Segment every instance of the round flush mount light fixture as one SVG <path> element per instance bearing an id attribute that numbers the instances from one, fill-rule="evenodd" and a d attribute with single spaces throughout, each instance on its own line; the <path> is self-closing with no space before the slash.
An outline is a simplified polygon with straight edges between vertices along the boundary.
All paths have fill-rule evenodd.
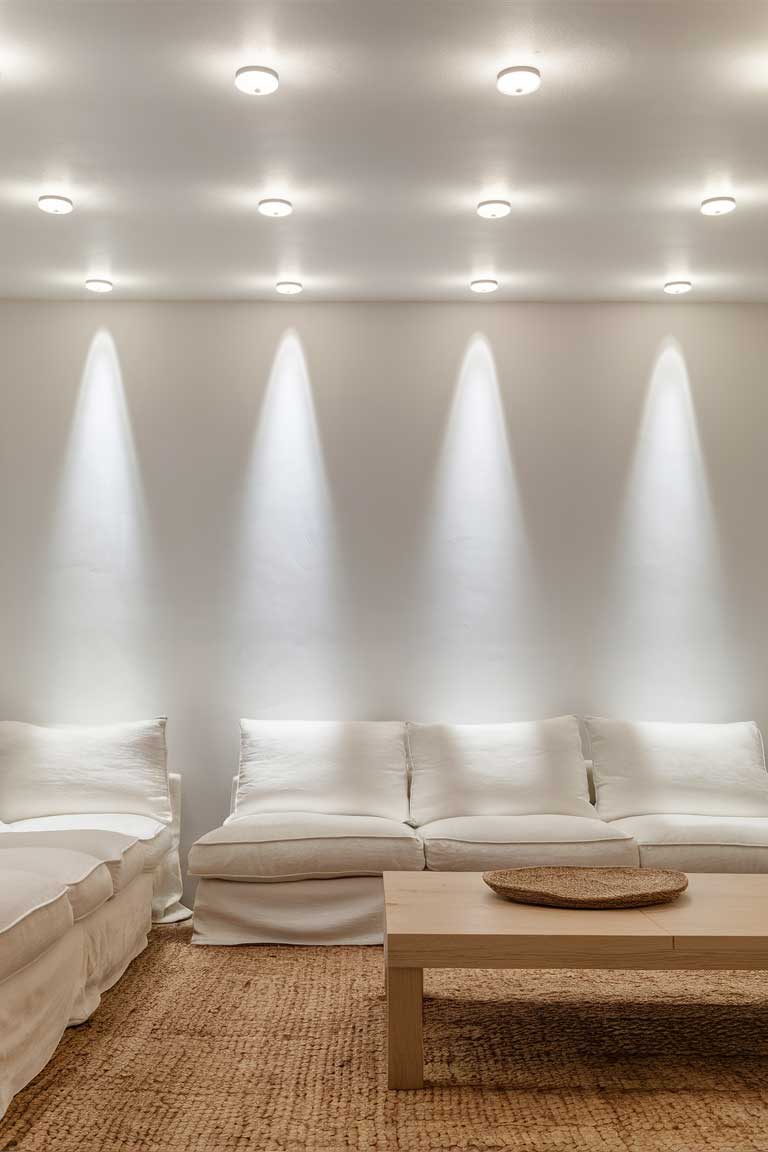
<path id="1" fill-rule="evenodd" d="M 263 66 L 250 65 L 239 68 L 235 75 L 235 86 L 242 92 L 249 95 L 267 95 L 276 91 L 279 85 L 279 75 L 274 69 Z"/>
<path id="2" fill-rule="evenodd" d="M 85 286 L 89 291 L 102 294 L 111 292 L 113 289 L 113 284 L 110 280 L 103 278 L 88 278 L 85 282 Z"/>
<path id="3" fill-rule="evenodd" d="M 297 294 L 302 292 L 303 286 L 300 282 L 292 281 L 282 281 L 275 284 L 275 289 L 279 294 L 292 295 Z"/>
<path id="4" fill-rule="evenodd" d="M 732 196 L 714 196 L 704 199 L 701 203 L 700 210 L 702 214 L 710 216 L 717 216 L 726 214 L 732 212 L 736 207 L 736 199 Z"/>
<path id="5" fill-rule="evenodd" d="M 671 295 L 681 295 L 690 292 L 693 286 L 691 281 L 687 280 L 677 280 L 664 283 L 664 292 Z"/>
<path id="6" fill-rule="evenodd" d="M 497 87 L 500 92 L 509 95 L 527 95 L 535 92 L 541 87 L 541 73 L 537 68 L 530 66 L 513 66 L 504 69 L 497 74 Z"/>
<path id="7" fill-rule="evenodd" d="M 270 217 L 284 217 L 290 215 L 293 211 L 293 206 L 291 202 L 285 199 L 279 198 L 265 198 L 260 201 L 258 205 L 258 211 L 263 215 Z"/>
<path id="8" fill-rule="evenodd" d="M 37 202 L 40 209 L 49 214 L 55 214 L 62 215 L 71 213 L 74 207 L 73 202 L 70 198 L 64 196 L 58 195 L 45 194 L 40 196 Z"/>
<path id="9" fill-rule="evenodd" d="M 499 283 L 496 279 L 488 278 L 484 278 L 470 281 L 470 290 L 479 294 L 485 294 L 494 292 L 499 288 Z"/>
<path id="10" fill-rule="evenodd" d="M 494 219 L 505 217 L 511 212 L 511 205 L 509 201 L 499 199 L 483 200 L 477 206 L 477 214 L 483 218 Z"/>

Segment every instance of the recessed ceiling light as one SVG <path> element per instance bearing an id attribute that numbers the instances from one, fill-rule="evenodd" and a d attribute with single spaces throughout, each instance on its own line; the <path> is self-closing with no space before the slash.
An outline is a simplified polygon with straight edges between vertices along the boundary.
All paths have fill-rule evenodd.
<path id="1" fill-rule="evenodd" d="M 279 87 L 279 74 L 273 69 L 268 67 L 251 65 L 242 67 L 237 70 L 235 76 L 235 86 L 241 91 L 250 95 L 265 95 L 273 93 Z"/>
<path id="2" fill-rule="evenodd" d="M 512 66 L 504 69 L 497 74 L 497 87 L 501 93 L 512 95 L 521 95 L 530 94 L 538 90 L 541 84 L 541 73 L 537 68 L 529 66 Z"/>
<path id="3" fill-rule="evenodd" d="M 290 295 L 299 293 L 303 290 L 303 286 L 300 282 L 286 281 L 276 283 L 275 288 L 278 293 Z"/>
<path id="4" fill-rule="evenodd" d="M 482 217 L 492 219 L 504 217 L 508 215 L 511 211 L 511 203 L 505 200 L 484 200 L 477 204 L 477 214 Z"/>
<path id="5" fill-rule="evenodd" d="M 691 291 L 693 286 L 691 281 L 687 280 L 679 280 L 675 281 L 671 281 L 664 284 L 664 292 L 673 295 L 680 295 Z"/>
<path id="6" fill-rule="evenodd" d="M 45 212 L 51 214 L 67 214 L 72 212 L 74 207 L 73 202 L 70 198 L 63 196 L 46 194 L 39 197 L 37 202 L 40 209 Z"/>
<path id="7" fill-rule="evenodd" d="M 722 215 L 733 211 L 736 206 L 736 199 L 732 196 L 713 196 L 703 200 L 700 207 L 701 213 L 705 215 Z"/>
<path id="8" fill-rule="evenodd" d="M 488 278 L 473 280 L 470 284 L 470 289 L 476 293 L 490 293 L 496 291 L 499 286 L 498 280 Z"/>
<path id="9" fill-rule="evenodd" d="M 85 280 L 85 285 L 88 290 L 97 293 L 107 293 L 113 291 L 113 284 L 110 280 L 102 278 L 89 278 Z"/>
<path id="10" fill-rule="evenodd" d="M 290 215 L 293 211 L 293 206 L 291 202 L 285 199 L 277 198 L 267 198 L 261 200 L 258 205 L 258 211 L 263 215 L 271 217 L 282 217 Z"/>

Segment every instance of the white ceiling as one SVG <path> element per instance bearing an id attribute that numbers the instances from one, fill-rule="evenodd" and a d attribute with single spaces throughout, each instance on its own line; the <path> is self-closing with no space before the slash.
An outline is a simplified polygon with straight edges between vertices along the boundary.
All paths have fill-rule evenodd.
<path id="1" fill-rule="evenodd" d="M 0 296 L 81 298 L 86 275 L 113 277 L 116 298 L 273 298 L 276 279 L 301 279 L 308 299 L 464 299 L 472 277 L 495 276 L 502 282 L 495 299 L 659 299 L 666 279 L 691 278 L 696 288 L 689 300 L 768 300 L 768 4 L 760 0 L 154 0 L 3 0 L 0 17 Z M 497 70 L 514 63 L 536 64 L 544 75 L 541 91 L 526 98 L 504 97 L 494 87 Z M 281 89 L 271 97 L 246 97 L 233 86 L 234 69 L 246 63 L 265 63 L 280 71 Z M 737 196 L 737 211 L 726 218 L 704 218 L 697 212 L 700 199 L 723 190 Z M 77 208 L 69 217 L 48 217 L 36 208 L 37 195 L 51 190 L 71 195 Z M 279 221 L 262 218 L 254 206 L 266 194 L 291 198 L 295 215 Z M 513 213 L 501 221 L 482 220 L 473 213 L 478 200 L 496 195 L 512 200 Z"/>

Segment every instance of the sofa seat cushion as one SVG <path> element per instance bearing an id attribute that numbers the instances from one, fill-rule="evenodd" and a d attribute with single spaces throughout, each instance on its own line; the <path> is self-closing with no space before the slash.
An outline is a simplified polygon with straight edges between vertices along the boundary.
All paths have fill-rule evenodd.
<path id="1" fill-rule="evenodd" d="M 464 816 L 440 820 L 420 827 L 419 834 L 423 838 L 427 868 L 436 871 L 471 871 L 532 866 L 638 866 L 637 847 L 629 834 L 598 819 L 563 815 L 526 815 L 522 816 Z"/>
<path id="2" fill-rule="evenodd" d="M 258 882 L 291 881 L 356 876 L 376 876 L 387 870 L 423 870 L 424 859 L 421 841 L 406 824 L 380 817 L 290 812 L 231 818 L 221 827 L 205 835 L 192 847 L 189 858 L 189 873 L 198 877 Z"/>
<path id="3" fill-rule="evenodd" d="M 73 913 L 65 884 L 46 876 L 18 870 L 3 869 L 0 887 L 0 983 L 38 958 L 73 927 Z"/>
<path id="4" fill-rule="evenodd" d="M 0 850 L 20 848 L 57 848 L 82 852 L 103 862 L 109 870 L 114 894 L 122 891 L 144 869 L 144 851 L 138 838 L 100 829 L 60 829 L 44 831 L 21 831 L 8 828 L 13 836 L 4 836 L 0 828 Z M 0 856 L 0 866 L 4 862 Z"/>
<path id="5" fill-rule="evenodd" d="M 117 833 L 138 840 L 142 846 L 144 858 L 144 870 L 151 871 L 157 867 L 172 847 L 173 839 L 170 827 L 152 818 L 141 815 L 121 813 L 86 813 L 41 817 L 13 822 L 10 826 L 13 832 L 69 830 L 98 830 Z"/>
<path id="6" fill-rule="evenodd" d="M 610 825 L 632 835 L 638 845 L 641 864 L 646 867 L 672 868 L 692 872 L 768 873 L 768 817 L 730 817 L 659 814 L 630 817 L 614 821 Z"/>
<path id="7" fill-rule="evenodd" d="M 36 846 L 5 849 L 0 857 L 0 875 L 5 873 L 6 868 L 31 873 L 49 878 L 66 886 L 75 922 L 95 911 L 114 895 L 110 873 L 105 863 L 82 852 L 65 849 Z"/>

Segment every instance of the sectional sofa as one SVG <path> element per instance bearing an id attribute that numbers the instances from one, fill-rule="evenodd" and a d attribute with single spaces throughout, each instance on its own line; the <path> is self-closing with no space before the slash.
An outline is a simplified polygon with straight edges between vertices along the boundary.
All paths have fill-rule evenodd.
<path id="1" fill-rule="evenodd" d="M 47 728 L 12 722 L 0 722 L 0 1117 L 14 1094 L 44 1067 L 67 1025 L 81 1023 L 97 1009 L 102 993 L 112 986 L 146 945 L 151 923 L 174 921 L 190 914 L 180 905 L 181 881 L 178 853 L 180 781 L 167 774 L 164 719 L 94 728 L 68 726 Z"/>
<path id="2" fill-rule="evenodd" d="M 403 869 L 476 870 L 542 864 L 669 867 L 695 872 L 768 872 L 768 778 L 761 735 L 754 723 L 716 724 L 643 723 L 565 716 L 534 723 L 430 725 L 396 722 L 241 722 L 241 757 L 228 820 L 196 842 L 189 855 L 189 874 L 198 878 L 193 939 L 197 944 L 284 943 L 376 944 L 382 940 L 382 871 Z"/>

